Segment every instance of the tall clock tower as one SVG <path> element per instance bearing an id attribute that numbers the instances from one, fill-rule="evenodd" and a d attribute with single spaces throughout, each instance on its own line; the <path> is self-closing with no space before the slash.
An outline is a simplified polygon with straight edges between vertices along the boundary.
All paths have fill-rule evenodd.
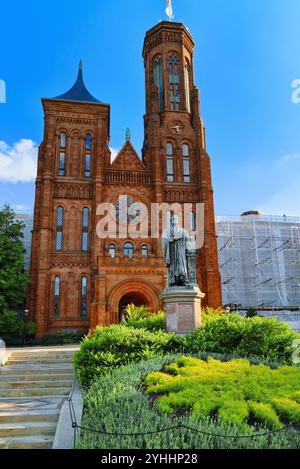
<path id="1" fill-rule="evenodd" d="M 218 307 L 222 304 L 220 276 L 218 266 L 217 246 L 210 158 L 206 150 L 205 131 L 200 110 L 200 95 L 194 81 L 194 42 L 188 29 L 181 23 L 163 21 L 147 32 L 143 49 L 146 84 L 146 113 L 144 118 L 145 134 L 143 150 L 143 163 L 153 174 L 153 199 L 158 203 L 203 203 L 205 208 L 205 235 L 203 248 L 197 254 L 197 279 L 202 291 L 206 294 L 205 303 L 210 306 Z M 157 244 L 157 256 L 161 249 Z"/>
<path id="2" fill-rule="evenodd" d="M 205 241 L 197 256 L 197 280 L 205 296 L 206 305 L 217 307 L 221 305 L 221 290 L 218 266 L 210 160 L 206 150 L 204 129 L 200 113 L 199 92 L 194 85 L 193 56 L 194 43 L 188 30 L 182 23 L 161 22 L 146 34 L 143 52 L 146 75 L 146 112 L 144 120 L 145 136 L 141 159 L 133 147 L 128 132 L 123 146 L 116 158 L 112 158 L 108 145 L 110 133 L 110 106 L 93 97 L 85 86 L 81 63 L 76 81 L 71 89 L 55 98 L 42 100 L 45 116 L 44 137 L 39 149 L 31 261 L 31 280 L 28 302 L 31 318 L 37 322 L 37 335 L 64 330 L 81 331 L 101 325 L 118 323 L 127 304 L 146 305 L 153 312 L 163 307 L 160 296 L 166 286 L 166 270 L 160 240 L 151 238 L 150 228 L 141 240 L 132 237 L 130 233 L 110 239 L 98 238 L 96 228 L 99 222 L 98 209 L 102 203 L 118 206 L 119 197 L 126 195 L 129 203 L 142 202 L 151 212 L 151 203 L 203 203 L 205 207 Z M 119 229 L 123 221 L 118 218 L 117 223 Z"/>

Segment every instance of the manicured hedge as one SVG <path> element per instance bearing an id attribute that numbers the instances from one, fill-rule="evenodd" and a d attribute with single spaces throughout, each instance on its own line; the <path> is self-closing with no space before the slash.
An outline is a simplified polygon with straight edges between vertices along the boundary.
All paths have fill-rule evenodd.
<path id="1" fill-rule="evenodd" d="M 78 448 L 95 449 L 166 449 L 235 449 L 239 448 L 260 449 L 281 449 L 300 448 L 300 442 L 299 433 L 294 430 L 283 433 L 274 434 L 247 439 L 238 438 L 239 436 L 258 435 L 253 428 L 240 428 L 235 425 L 205 418 L 201 420 L 190 415 L 173 416 L 160 413 L 152 399 L 146 394 L 144 382 L 148 374 L 154 371 L 158 372 L 167 364 L 172 363 L 179 355 L 161 357 L 137 364 L 130 365 L 98 378 L 90 388 L 85 397 L 85 412 L 82 423 L 82 427 L 112 433 L 127 433 L 150 432 L 177 425 L 181 422 L 188 426 L 205 432 L 226 436 L 222 438 L 195 433 L 189 430 L 181 429 L 151 435 L 137 436 L 120 436 L 102 435 L 82 430 L 77 444 Z M 256 414 L 260 411 L 265 414 L 263 407 L 255 410 Z M 237 438 L 226 438 L 230 435 Z"/>
<path id="2" fill-rule="evenodd" d="M 273 318 L 264 318 L 260 317 L 244 318 L 237 314 L 229 314 L 215 319 L 206 323 L 203 328 L 198 329 L 186 337 L 186 349 L 191 353 L 196 353 L 200 351 L 212 351 L 218 353 L 236 354 L 242 357 L 248 357 L 255 356 L 270 361 L 292 364 L 292 345 L 294 340 L 300 339 L 300 335 L 291 330 L 290 326 Z"/>
<path id="3" fill-rule="evenodd" d="M 74 363 L 76 372 L 80 382 L 84 388 L 91 384 L 92 380 L 96 377 L 114 369 L 128 364 L 150 359 L 156 356 L 178 351 L 183 350 L 183 346 L 182 339 L 176 337 L 163 331 L 152 332 L 142 329 L 136 329 L 128 327 L 122 324 L 109 327 L 97 327 L 92 337 L 84 339 L 81 344 L 80 349 L 74 356 Z"/>
<path id="4" fill-rule="evenodd" d="M 256 357 L 269 363 L 276 362 L 284 364 L 292 364 L 292 347 L 293 341 L 300 338 L 298 334 L 292 331 L 289 326 L 275 319 L 269 319 L 257 317 L 251 318 L 244 318 L 236 315 L 226 315 L 207 322 L 203 327 L 184 337 L 177 337 L 161 330 L 153 331 L 132 327 L 137 323 L 145 325 L 151 323 L 151 319 L 131 320 L 131 327 L 127 327 L 128 323 L 112 326 L 108 328 L 98 327 L 90 338 L 86 338 L 82 341 L 79 352 L 75 354 L 74 361 L 76 372 L 83 387 L 89 386 L 94 378 L 107 372 L 119 367 L 169 353 L 180 353 L 195 354 L 199 352 L 211 352 L 244 357 Z M 161 318 L 154 318 L 154 324 L 158 324 Z"/>

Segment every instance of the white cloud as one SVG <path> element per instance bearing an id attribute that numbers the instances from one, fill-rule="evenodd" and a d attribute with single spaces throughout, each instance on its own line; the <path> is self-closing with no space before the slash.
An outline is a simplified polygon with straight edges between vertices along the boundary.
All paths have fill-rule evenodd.
<path id="1" fill-rule="evenodd" d="M 110 148 L 111 154 L 111 163 L 115 160 L 120 150 L 114 148 Z"/>
<path id="2" fill-rule="evenodd" d="M 260 212 L 269 215 L 281 215 L 300 216 L 300 154 L 295 153 L 286 155 L 277 160 L 272 168 L 270 168 L 268 179 L 271 178 L 273 182 L 273 192 L 268 198 L 260 204 L 258 208 Z"/>
<path id="3" fill-rule="evenodd" d="M 27 211 L 31 210 L 32 209 L 28 206 L 24 204 L 18 204 L 13 206 L 13 209 L 18 212 Z"/>
<path id="4" fill-rule="evenodd" d="M 12 183 L 25 182 L 32 182 L 36 178 L 38 149 L 36 144 L 31 139 L 22 139 L 10 146 L 3 141 L 0 141 L 0 182 Z"/>
<path id="5" fill-rule="evenodd" d="M 283 162 L 300 161 L 300 154 L 296 154 L 298 153 L 294 154 L 289 154 L 282 157 L 280 161 Z"/>

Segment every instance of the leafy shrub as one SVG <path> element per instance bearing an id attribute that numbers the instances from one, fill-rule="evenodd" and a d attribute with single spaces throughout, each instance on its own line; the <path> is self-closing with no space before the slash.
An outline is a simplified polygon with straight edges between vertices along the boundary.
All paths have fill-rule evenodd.
<path id="1" fill-rule="evenodd" d="M 144 319 L 149 317 L 150 313 L 147 307 L 145 306 L 140 306 L 138 307 L 133 304 L 127 306 L 125 314 L 127 320 L 139 320 Z"/>
<path id="2" fill-rule="evenodd" d="M 185 429 L 178 430 L 174 429 L 166 432 L 141 436 L 126 436 L 100 435 L 81 429 L 79 440 L 77 444 L 78 448 L 91 449 L 170 449 L 235 449 L 292 449 L 300 448 L 299 432 L 292 430 L 285 433 L 272 434 L 268 436 L 257 436 L 257 430 L 261 433 L 264 429 L 246 427 L 241 429 L 235 425 L 225 424 L 218 420 L 214 421 L 210 418 L 199 418 L 195 416 L 186 414 L 179 416 L 161 413 L 145 393 L 145 389 L 142 384 L 149 373 L 158 373 L 167 365 L 177 359 L 178 355 L 159 357 L 143 363 L 129 365 L 99 378 L 94 382 L 85 396 L 85 410 L 82 423 L 83 427 L 105 432 L 126 433 L 152 432 L 160 429 L 173 427 L 180 423 L 206 433 L 201 434 Z M 207 433 L 223 435 L 223 439 L 207 435 Z M 254 438 L 239 438 L 239 436 L 251 436 Z M 237 438 L 227 438 L 228 434 Z"/>
<path id="3" fill-rule="evenodd" d="M 35 322 L 31 321 L 28 321 L 24 322 L 23 320 L 22 325 L 22 334 L 25 334 L 26 337 L 31 337 L 35 335 L 37 327 Z"/>
<path id="4" fill-rule="evenodd" d="M 180 357 L 161 372 L 152 372 L 146 377 L 145 382 L 147 393 L 158 397 L 157 406 L 158 410 L 166 414 L 180 414 L 188 412 L 201 419 L 208 417 L 217 417 L 225 424 L 235 425 L 242 429 L 246 427 L 251 414 L 253 420 L 272 430 L 282 428 L 285 422 L 280 422 L 279 416 L 295 425 L 300 424 L 300 404 L 292 399 L 296 389 L 300 389 L 300 371 L 295 367 L 284 366 L 278 369 L 273 369 L 264 365 L 254 366 L 246 359 L 238 359 L 225 362 L 209 358 L 207 362 L 192 357 Z"/>
<path id="5" fill-rule="evenodd" d="M 224 315 L 224 310 L 223 308 L 219 308 L 215 309 L 210 307 L 207 307 L 202 309 L 201 317 L 202 319 L 202 325 L 204 325 L 208 322 L 216 319 Z"/>
<path id="6" fill-rule="evenodd" d="M 52 333 L 48 333 L 44 335 L 43 342 L 44 345 L 65 345 L 79 343 L 82 338 L 84 334 L 78 334 L 70 332 L 65 332 L 61 331 L 63 332 Z"/>
<path id="7" fill-rule="evenodd" d="M 165 312 L 161 311 L 153 314 L 148 317 L 139 319 L 128 319 L 125 323 L 126 326 L 138 329 L 145 329 L 151 331 L 167 330 L 166 329 L 166 316 Z"/>
<path id="8" fill-rule="evenodd" d="M 237 314 L 233 314 L 220 317 L 212 321 L 208 321 L 202 328 L 198 329 L 186 337 L 186 344 L 187 350 L 191 353 L 196 353 L 200 351 L 211 351 L 219 353 L 235 354 L 245 357 L 256 356 L 271 361 L 279 362 L 288 364 L 292 364 L 292 345 L 293 341 L 300 338 L 299 334 L 291 330 L 290 326 L 273 318 L 270 319 L 257 317 L 251 318 L 244 318 Z"/>
<path id="9" fill-rule="evenodd" d="M 171 334 L 161 331 L 152 332 L 142 329 L 135 329 L 127 327 L 123 324 L 109 327 L 97 327 L 93 335 L 89 338 L 85 338 L 82 342 L 79 350 L 74 357 L 74 364 L 77 375 L 83 387 L 87 387 L 95 377 L 102 375 L 118 367 L 148 359 L 171 352 L 182 350 L 182 340 Z"/>
<path id="10" fill-rule="evenodd" d="M 17 312 L 13 311 L 5 311 L 0 313 L 0 337 L 6 342 L 8 342 L 12 335 L 15 334 L 20 334 L 22 329 L 22 323 L 23 322 L 19 321 Z"/>

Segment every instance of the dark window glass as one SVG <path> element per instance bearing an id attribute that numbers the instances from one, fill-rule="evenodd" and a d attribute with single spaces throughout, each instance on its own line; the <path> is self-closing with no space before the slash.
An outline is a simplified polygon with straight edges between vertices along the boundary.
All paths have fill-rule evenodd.
<path id="1" fill-rule="evenodd" d="M 89 248 L 89 210 L 88 208 L 84 208 L 82 212 L 82 252 L 87 252 Z"/>
<path id="2" fill-rule="evenodd" d="M 60 152 L 59 155 L 59 176 L 65 176 L 65 154 L 64 152 Z"/>
<path id="3" fill-rule="evenodd" d="M 163 72 L 162 59 L 160 56 L 154 63 L 154 80 L 159 92 L 159 112 L 162 112 L 164 109 L 164 93 Z"/>
<path id="4" fill-rule="evenodd" d="M 182 147 L 183 163 L 183 171 L 184 181 L 185 183 L 189 183 L 191 182 L 190 171 L 190 161 L 189 157 L 190 155 L 189 150 L 189 146 L 186 144 L 185 143 Z"/>
<path id="5" fill-rule="evenodd" d="M 85 142 L 85 148 L 88 152 L 89 151 L 91 150 L 92 142 L 91 135 L 87 134 L 89 135 L 86 135 Z"/>
<path id="6" fill-rule="evenodd" d="M 57 208 L 56 217 L 56 251 L 62 251 L 63 245 L 63 233 L 64 215 L 64 211 L 63 207 L 59 207 Z"/>
<path id="7" fill-rule="evenodd" d="M 59 312 L 60 300 L 60 279 L 59 277 L 55 277 L 54 284 L 54 315 L 55 319 L 57 319 L 59 318 L 60 310 Z"/>
<path id="8" fill-rule="evenodd" d="M 123 249 L 123 253 L 124 255 L 130 257 L 128 258 L 132 258 L 134 255 L 134 248 L 132 243 L 125 243 Z"/>
<path id="9" fill-rule="evenodd" d="M 91 177 L 91 154 L 86 154 L 85 157 L 85 177 Z"/>
<path id="10" fill-rule="evenodd" d="M 167 178 L 168 182 L 174 182 L 174 163 L 173 159 L 167 159 Z"/>
<path id="11" fill-rule="evenodd" d="M 82 277 L 81 282 L 81 309 L 80 307 L 81 314 L 81 318 L 85 319 L 88 318 L 88 314 L 87 297 L 88 286 L 88 282 L 86 277 Z"/>
<path id="12" fill-rule="evenodd" d="M 167 143 L 166 147 L 167 161 L 167 181 L 170 182 L 174 182 L 174 167 L 173 150 L 173 146 L 171 143 Z"/>
<path id="13" fill-rule="evenodd" d="M 179 111 L 180 109 L 180 101 L 179 78 L 179 60 L 177 56 L 176 56 L 171 55 L 169 59 L 169 72 L 170 94 L 170 107 L 171 111 Z"/>

